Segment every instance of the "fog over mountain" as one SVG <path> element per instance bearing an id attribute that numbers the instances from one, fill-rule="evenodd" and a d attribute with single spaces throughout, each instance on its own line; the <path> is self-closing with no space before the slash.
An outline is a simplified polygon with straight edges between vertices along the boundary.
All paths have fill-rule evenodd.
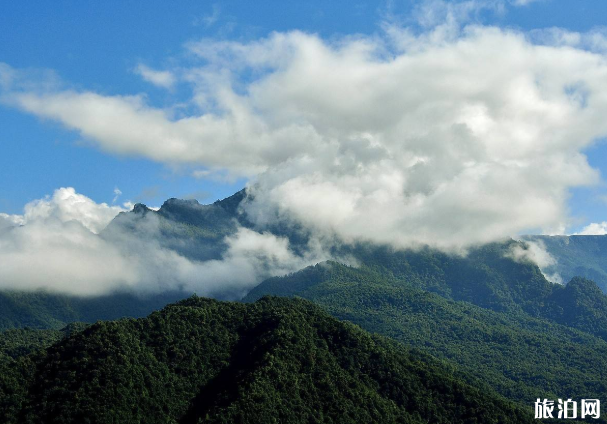
<path id="1" fill-rule="evenodd" d="M 27 205 L 25 215 L 0 217 L 0 256 L 9 265 L 0 271 L 0 284 L 24 288 L 51 287 L 88 295 L 123 285 L 157 289 L 165 284 L 189 287 L 205 294 L 228 282 L 222 275 L 229 270 L 234 287 L 250 287 L 262 276 L 288 272 L 327 257 L 325 250 L 334 244 L 364 242 L 387 244 L 399 249 L 428 245 L 445 251 L 463 253 L 468 247 L 527 232 L 563 233 L 570 224 L 566 203 L 571 188 L 599 183 L 600 177 L 582 151 L 607 133 L 607 63 L 604 59 L 606 39 L 601 32 L 582 34 L 553 29 L 530 32 L 481 25 L 473 18 L 483 10 L 496 8 L 501 2 L 466 2 L 454 4 L 427 1 L 416 9 L 416 25 L 410 27 L 387 15 L 380 32 L 372 36 L 349 34 L 328 39 L 301 31 L 279 32 L 245 42 L 205 39 L 186 44 L 187 60 L 161 72 L 144 66 L 137 70 L 150 83 L 169 88 L 178 83 L 191 89 L 191 103 L 186 114 L 175 104 L 160 108 L 149 104 L 145 94 L 113 95 L 71 86 L 57 77 L 36 75 L 4 64 L 0 66 L 1 102 L 44 119 L 59 122 L 102 150 L 119 155 L 140 156 L 174 166 L 196 166 L 195 173 L 211 178 L 243 176 L 249 179 L 247 200 L 241 205 L 252 226 L 239 228 L 224 240 L 228 247 L 221 260 L 193 261 L 151 240 L 138 246 L 95 236 L 122 207 L 99 205 L 69 189 L 59 189 L 52 198 Z M 306 254 L 295 254 L 286 240 L 267 231 L 277 224 L 305 229 L 311 244 Z M 83 201 L 65 206 L 63 195 Z"/>
<path id="2" fill-rule="evenodd" d="M 51 197 L 27 204 L 24 215 L 0 216 L 3 230 L 0 235 L 0 289 L 27 290 L 44 289 L 80 295 L 93 295 L 104 294 L 114 290 L 134 290 L 140 293 L 153 293 L 177 289 L 212 296 L 240 298 L 253 286 L 269 276 L 284 274 L 328 258 L 320 249 L 312 249 L 301 255 L 295 255 L 289 248 L 288 240 L 266 232 L 258 232 L 236 225 L 214 246 L 215 258 L 207 260 L 197 260 L 195 252 L 183 254 L 161 230 L 163 222 L 153 213 L 143 217 L 132 214 L 121 216 L 120 225 L 113 231 L 106 231 L 100 236 L 97 231 L 104 228 L 124 208 L 99 204 L 69 188 L 61 188 Z M 139 227 L 137 234 L 123 232 L 130 222 L 137 219 Z M 187 243 L 187 238 L 176 242 Z M 189 246 L 192 251 L 197 246 Z"/>

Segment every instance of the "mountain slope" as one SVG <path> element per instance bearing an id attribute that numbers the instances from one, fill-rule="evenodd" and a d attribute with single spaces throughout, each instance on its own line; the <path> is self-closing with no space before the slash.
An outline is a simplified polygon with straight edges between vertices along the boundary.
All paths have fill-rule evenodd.
<path id="1" fill-rule="evenodd" d="M 527 413 L 489 391 L 481 391 L 464 383 L 437 361 L 423 355 L 405 351 L 391 342 L 373 337 L 350 324 L 339 322 L 308 302 L 274 298 L 265 298 L 253 304 L 224 303 L 203 299 L 191 298 L 166 308 L 143 319 L 98 323 L 52 346 L 43 354 L 21 357 L 4 367 L 0 376 L 0 416 L 5 423 L 108 423 L 112 422 L 181 423 L 281 422 L 286 423 L 314 422 L 321 423 L 419 423 L 423 422 L 452 423 L 494 422 L 511 423 L 532 422 Z"/>
<path id="2" fill-rule="evenodd" d="M 0 331 L 10 329 L 27 327 L 35 329 L 60 329 L 72 322 L 78 321 L 92 323 L 99 320 L 110 320 L 125 317 L 143 317 L 156 310 L 160 309 L 168 303 L 183 299 L 190 295 L 179 291 L 167 292 L 156 295 L 139 296 L 132 293 L 116 293 L 102 296 L 90 297 L 80 297 L 39 291 L 33 292 L 9 291 L 0 291 Z"/>
<path id="3" fill-rule="evenodd" d="M 205 260 L 220 259 L 222 254 L 227 248 L 224 238 L 235 233 L 238 225 L 246 221 L 238 212 L 238 207 L 246 195 L 244 189 L 227 198 L 204 206 L 195 200 L 183 200 L 172 198 L 165 201 L 158 211 L 153 210 L 142 204 L 136 204 L 131 212 L 123 212 L 116 216 L 102 232 L 101 236 L 107 239 L 120 240 L 125 237 L 142 242 L 152 240 L 159 243 L 164 248 L 171 249 L 184 256 L 194 260 Z"/>
<path id="4" fill-rule="evenodd" d="M 505 242 L 489 244 L 471 249 L 466 256 L 452 255 L 428 248 L 416 250 L 393 251 L 387 248 L 370 246 L 356 247 L 355 256 L 364 268 L 374 271 L 384 279 L 397 281 L 401 285 L 435 293 L 449 300 L 463 301 L 498 312 L 522 314 L 528 317 L 541 318 L 587 332 L 607 340 L 607 295 L 602 294 L 594 282 L 576 278 L 570 287 L 548 282 L 535 263 L 523 259 L 515 260 L 512 252 L 525 250 L 527 246 L 523 243 L 510 240 Z"/>
<path id="5" fill-rule="evenodd" d="M 333 247 L 334 257 L 349 257 L 387 278 L 398 280 L 412 287 L 438 294 L 447 299 L 469 302 L 484 308 L 500 312 L 524 313 L 532 317 L 540 317 L 589 332 L 607 340 L 607 297 L 593 291 L 590 283 L 568 288 L 549 283 L 535 264 L 513 259 L 513 250 L 525 250 L 525 244 L 511 240 L 474 248 L 465 256 L 444 253 L 430 248 L 424 248 L 413 251 L 395 251 L 389 248 L 367 244 Z M 194 200 L 168 199 L 157 212 L 139 204 L 132 212 L 119 214 L 102 233 L 102 237 L 119 240 L 130 239 L 130 247 L 136 249 L 139 244 L 151 241 L 194 260 L 219 259 L 226 250 L 225 237 L 234 233 L 239 225 L 250 225 L 240 206 L 247 196 L 244 189 L 232 196 L 209 205 L 202 205 Z M 2 292 L 0 298 L 3 312 L 0 316 L 0 329 L 28 326 L 35 328 L 59 328 L 73 320 L 92 322 L 98 319 L 112 319 L 124 316 L 142 316 L 172 301 L 185 297 L 190 294 L 167 294 L 167 299 L 131 300 L 120 294 L 88 302 L 40 293 L 24 294 Z M 306 234 L 297 228 L 276 224 L 271 232 L 290 239 L 292 247 L 300 253 L 306 244 Z"/>
<path id="6" fill-rule="evenodd" d="M 556 259 L 556 264 L 547 268 L 546 272 L 553 273 L 557 273 L 562 277 L 564 281 L 568 281 L 577 276 L 586 278 L 595 281 L 603 292 L 607 294 L 607 236 L 603 235 L 583 235 L 561 236 L 530 235 L 524 237 L 525 240 L 542 243 L 550 255 Z"/>
<path id="7" fill-rule="evenodd" d="M 244 300 L 252 301 L 264 295 L 297 296 L 310 300 L 321 306 L 335 317 L 353 322 L 365 329 L 400 341 L 409 346 L 416 347 L 453 363 L 467 376 L 474 376 L 477 385 L 481 381 L 509 398 L 528 404 L 538 397 L 578 396 L 582 397 L 604 397 L 607 393 L 607 342 L 587 333 L 541 319 L 533 318 L 521 311 L 498 312 L 480 307 L 467 302 L 449 300 L 437 294 L 416 288 L 402 280 L 391 278 L 367 267 L 354 268 L 329 261 L 288 276 L 269 279 L 254 289 Z"/>

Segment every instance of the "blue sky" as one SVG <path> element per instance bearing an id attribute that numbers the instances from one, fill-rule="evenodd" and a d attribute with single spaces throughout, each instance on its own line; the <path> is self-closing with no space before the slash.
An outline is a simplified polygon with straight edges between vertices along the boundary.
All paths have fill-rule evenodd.
<path id="1" fill-rule="evenodd" d="M 293 2 L 265 1 L 260 2 L 228 1 L 222 2 L 182 1 L 177 8 L 172 1 L 115 1 L 93 2 L 71 1 L 30 1 L 26 2 L 1 2 L 0 14 L 0 61 L 26 75 L 29 82 L 56 78 L 71 90 L 93 92 L 104 96 L 143 95 L 148 106 L 162 108 L 188 102 L 193 94 L 190 85 L 178 84 L 168 90 L 146 82 L 136 70 L 140 64 L 156 70 L 183 68 L 198 61 L 185 46 L 203 39 L 236 41 L 242 43 L 267 37 L 270 33 L 296 30 L 318 34 L 323 40 L 334 40 L 358 34 L 374 35 L 383 33 L 386 21 L 422 31 L 412 11 L 421 3 L 408 1 L 373 2 L 325 1 Z M 0 106 L 0 212 L 12 214 L 21 213 L 24 204 L 50 194 L 59 187 L 72 187 L 97 202 L 113 203 L 116 187 L 122 192 L 117 204 L 128 200 L 159 206 L 167 197 L 192 197 L 207 203 L 224 197 L 243 187 L 248 175 L 235 175 L 230 178 L 196 178 L 191 175 L 200 165 L 159 160 L 139 153 L 116 154 L 100 147 L 78 131 L 67 129 L 64 123 L 36 114 L 28 113 L 5 102 Z M 470 18 L 471 22 L 528 32 L 537 29 L 556 27 L 582 33 L 601 27 L 603 17 L 607 15 L 607 4 L 603 1 L 579 0 L 575 2 L 540 0 L 521 6 L 504 3 L 502 9 L 481 10 Z M 568 205 L 573 230 L 589 223 L 607 220 L 604 182 L 599 182 L 590 187 L 571 187 Z M 591 166 L 607 175 L 607 147 L 601 141 L 583 149 Z"/>

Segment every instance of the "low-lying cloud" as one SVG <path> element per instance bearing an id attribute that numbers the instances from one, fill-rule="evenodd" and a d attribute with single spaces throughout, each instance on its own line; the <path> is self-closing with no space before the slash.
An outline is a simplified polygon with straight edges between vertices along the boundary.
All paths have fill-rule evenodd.
<path id="1" fill-rule="evenodd" d="M 563 278 L 561 276 L 555 269 L 557 261 L 548 251 L 544 242 L 540 240 L 534 241 L 524 240 L 519 243 L 514 245 L 508 253 L 509 257 L 518 262 L 531 262 L 537 265 L 546 279 L 554 283 L 560 284 L 564 284 Z"/>
<path id="2" fill-rule="evenodd" d="M 158 220 L 146 220 L 146 237 L 142 239 L 132 234 L 116 232 L 101 236 L 97 234 L 124 208 L 99 204 L 69 188 L 60 188 L 52 196 L 27 204 L 23 215 L 0 215 L 0 289 L 35 290 L 42 289 L 85 296 L 103 294 L 117 290 L 133 290 L 139 293 L 151 293 L 169 290 L 183 290 L 187 292 L 237 299 L 265 278 L 294 271 L 325 258 L 311 253 L 302 256 L 293 254 L 287 240 L 273 235 L 240 228 L 225 240 L 227 248 L 221 259 L 208 261 L 195 261 L 161 245 Z"/>

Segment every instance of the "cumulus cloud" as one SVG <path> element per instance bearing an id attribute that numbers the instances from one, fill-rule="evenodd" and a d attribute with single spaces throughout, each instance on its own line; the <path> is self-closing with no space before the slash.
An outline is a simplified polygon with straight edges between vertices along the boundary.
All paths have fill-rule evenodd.
<path id="1" fill-rule="evenodd" d="M 0 214 L 0 261 L 3 265 L 0 269 L 0 288 L 27 289 L 43 288 L 86 294 L 106 292 L 105 282 L 111 279 L 121 284 L 134 280 L 134 272 L 130 268 L 128 262 L 116 248 L 108 245 L 96 235 L 124 208 L 96 203 L 86 196 L 79 194 L 72 188 L 62 188 L 55 191 L 53 195 L 29 203 L 25 206 L 23 215 L 12 215 Z"/>
<path id="2" fill-rule="evenodd" d="M 52 196 L 46 196 L 45 198 L 33 201 L 25 205 L 23 216 L 14 216 L 13 219 L 18 221 L 23 225 L 36 222 L 48 220 L 55 220 L 62 223 L 66 223 L 70 221 L 75 221 L 91 232 L 97 234 L 120 212 L 127 211 L 123 208 L 118 206 L 109 206 L 105 203 L 97 204 L 91 199 L 81 194 L 77 193 L 73 187 L 56 189 Z"/>
<path id="3" fill-rule="evenodd" d="M 592 223 L 583 228 L 579 233 L 574 233 L 577 235 L 607 235 L 607 221 L 602 221 L 604 222 L 596 223 Z"/>
<path id="4" fill-rule="evenodd" d="M 124 208 L 99 204 L 70 188 L 60 188 L 51 196 L 26 204 L 23 215 L 0 214 L 0 289 L 36 290 L 41 289 L 84 296 L 104 294 L 117 290 L 133 290 L 139 293 L 147 293 L 177 290 L 237 299 L 265 278 L 294 271 L 323 259 L 321 251 L 312 249 L 305 255 L 295 255 L 290 249 L 288 240 L 273 235 L 240 228 L 225 240 L 226 249 L 221 259 L 206 261 L 195 261 L 161 245 L 160 221 L 151 214 L 145 221 L 145 238 L 141 239 L 123 231 L 111 232 L 102 236 L 97 234 Z"/>
<path id="5" fill-rule="evenodd" d="M 168 71 L 161 71 L 155 70 L 143 64 L 139 64 L 135 69 L 135 72 L 139 75 L 146 81 L 156 86 L 169 89 L 173 87 L 176 82 L 176 77 L 172 72 Z"/>
<path id="6" fill-rule="evenodd" d="M 570 188 L 596 183 L 600 178 L 581 152 L 598 138 L 607 135 L 607 63 L 601 52 L 575 43 L 540 42 L 530 34 L 479 25 L 461 25 L 480 7 L 498 7 L 504 2 L 461 2 L 445 16 L 427 16 L 422 32 L 389 24 L 384 35 L 352 36 L 329 40 L 302 32 L 272 33 L 268 37 L 246 42 L 204 39 L 186 46 L 201 61 L 197 67 L 181 68 L 193 91 L 191 103 L 197 111 L 189 116 L 174 116 L 170 107 L 160 108 L 147 103 L 145 95 L 104 95 L 88 91 L 5 88 L 2 100 L 29 113 L 63 123 L 103 149 L 113 153 L 142 156 L 166 163 L 187 163 L 230 175 L 249 177 L 252 196 L 245 209 L 260 228 L 279 219 L 304 225 L 321 237 L 387 243 L 400 248 L 426 244 L 452 251 L 538 228 L 551 232 L 567 224 L 566 202 Z"/>
<path id="7" fill-rule="evenodd" d="M 9 215 L 4 213 L 0 213 L 0 232 L 1 230 L 10 228 L 22 225 L 24 222 L 24 217 L 19 215 Z"/>

